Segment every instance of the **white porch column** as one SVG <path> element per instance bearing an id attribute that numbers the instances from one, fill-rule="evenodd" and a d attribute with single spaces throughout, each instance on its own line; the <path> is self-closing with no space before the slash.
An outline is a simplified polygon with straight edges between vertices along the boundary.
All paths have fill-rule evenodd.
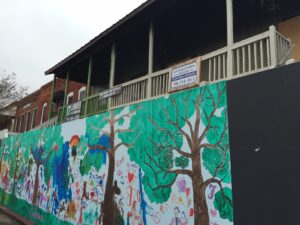
<path id="1" fill-rule="evenodd" d="M 112 88 L 114 86 L 115 72 L 116 55 L 116 48 L 115 44 L 113 44 L 111 50 L 111 54 L 110 71 L 109 88 Z M 108 102 L 108 111 L 111 107 L 111 97 L 109 97 Z"/>
<path id="2" fill-rule="evenodd" d="M 153 60 L 154 42 L 154 36 L 153 21 L 150 22 L 149 31 L 149 41 L 148 58 L 148 76 L 151 76 L 153 72 Z M 150 98 L 151 96 L 151 77 L 148 78 L 147 89 L 147 98 Z"/>
<path id="3" fill-rule="evenodd" d="M 233 23 L 233 0 L 226 0 L 226 5 L 227 23 L 227 49 L 228 47 L 227 54 L 227 76 L 228 78 L 232 77 L 233 73 L 233 61 L 232 46 L 234 42 L 234 38 Z"/>

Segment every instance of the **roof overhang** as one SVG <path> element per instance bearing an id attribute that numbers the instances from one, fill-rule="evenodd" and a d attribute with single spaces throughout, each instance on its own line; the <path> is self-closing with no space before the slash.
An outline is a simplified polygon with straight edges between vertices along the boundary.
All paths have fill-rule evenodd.
<path id="1" fill-rule="evenodd" d="M 109 28 L 104 31 L 90 41 L 79 49 L 61 61 L 51 68 L 46 71 L 45 70 L 45 75 L 55 74 L 63 70 L 63 68 L 61 68 L 69 65 L 65 65 L 71 63 L 71 61 L 75 60 L 79 56 L 81 57 L 85 55 L 84 53 L 85 53 L 91 49 L 91 47 L 100 42 L 103 41 L 105 42 L 106 37 L 110 35 L 119 29 L 122 24 L 122 26 L 124 25 L 130 21 L 142 12 L 144 12 L 144 11 L 155 3 L 159 1 L 162 3 L 163 2 L 173 2 L 170 0 L 148 0 L 130 13 L 114 24 Z"/>

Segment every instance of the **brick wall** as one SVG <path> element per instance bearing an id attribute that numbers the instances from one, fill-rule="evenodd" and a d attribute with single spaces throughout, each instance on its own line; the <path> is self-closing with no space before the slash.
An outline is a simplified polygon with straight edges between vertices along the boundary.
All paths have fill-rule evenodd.
<path id="1" fill-rule="evenodd" d="M 298 16 L 281 22 L 278 25 L 278 31 L 286 37 L 287 37 L 291 39 L 293 44 L 295 44 L 294 51 L 293 49 L 292 57 L 297 60 L 300 60 L 300 16 Z"/>
<path id="2" fill-rule="evenodd" d="M 35 109 L 35 116 L 34 120 L 33 127 L 40 125 L 42 120 L 42 114 L 44 119 L 43 122 L 48 120 L 50 102 L 52 87 L 52 82 L 49 82 L 41 87 L 39 90 L 27 96 L 19 101 L 16 113 L 16 123 L 14 127 L 14 131 L 19 132 L 23 132 L 31 129 L 32 118 L 33 112 Z M 78 99 L 78 91 L 83 87 L 87 85 L 81 83 L 70 81 L 67 95 L 72 92 L 74 93 L 73 98 L 73 102 L 76 102 Z M 65 86 L 66 80 L 58 78 L 56 81 L 55 89 L 55 93 L 61 91 L 65 91 Z M 57 110 L 58 105 L 54 105 L 54 111 Z M 43 114 L 43 106 L 46 104 L 47 105 Z M 26 126 L 26 123 L 29 123 L 29 127 Z M 29 118 L 27 121 L 28 114 L 29 112 Z M 22 119 L 23 121 L 21 125 Z M 62 100 L 63 102 L 63 95 Z"/>

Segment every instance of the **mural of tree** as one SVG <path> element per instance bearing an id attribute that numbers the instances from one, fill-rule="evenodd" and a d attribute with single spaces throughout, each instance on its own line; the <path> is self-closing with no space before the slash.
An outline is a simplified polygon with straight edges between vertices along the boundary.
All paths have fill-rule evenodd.
<path id="1" fill-rule="evenodd" d="M 194 217 L 195 225 L 209 225 L 209 216 L 206 196 L 204 191 L 212 184 L 219 186 L 219 191 L 215 194 L 214 205 L 223 219 L 233 220 L 231 188 L 223 187 L 223 183 L 231 183 L 230 171 L 229 146 L 227 121 L 226 98 L 226 88 L 225 83 L 220 83 L 211 85 L 172 95 L 168 98 L 160 98 L 155 102 L 143 103 L 143 110 L 139 110 L 132 118 L 130 128 L 140 124 L 134 129 L 142 132 L 133 146 L 129 146 L 129 151 L 130 159 L 138 163 L 144 172 L 143 183 L 146 192 L 150 200 L 157 203 L 163 203 L 169 199 L 171 192 L 171 188 L 179 175 L 183 175 L 188 176 L 191 180 L 193 189 L 194 211 Z M 206 179 L 202 176 L 204 168 L 211 174 L 211 178 Z M 133 140 L 135 133 L 129 133 L 125 135 L 127 140 Z"/>
<path id="2" fill-rule="evenodd" d="M 32 131 L 33 132 L 28 132 L 24 134 L 24 140 L 26 148 L 29 149 L 34 161 L 36 166 L 33 197 L 32 203 L 36 205 L 39 189 L 39 170 L 42 165 L 44 168 L 44 176 L 45 182 L 48 182 L 53 172 L 53 159 L 55 154 L 61 154 L 63 145 L 63 138 L 61 135 L 61 125 L 51 127 Z"/>
<path id="3" fill-rule="evenodd" d="M 137 111 L 135 110 L 126 113 L 122 113 L 123 109 L 117 109 L 110 112 L 95 117 L 91 117 L 86 120 L 86 137 L 83 138 L 87 144 L 88 150 L 85 155 L 83 160 L 81 162 L 80 169 L 82 174 L 87 174 L 91 167 L 92 166 L 99 170 L 103 164 L 108 163 L 108 169 L 105 189 L 104 200 L 101 209 L 101 214 L 99 217 L 100 222 L 105 225 L 114 225 L 116 220 L 120 220 L 120 215 L 116 215 L 116 206 L 114 202 L 114 198 L 115 194 L 119 194 L 117 184 L 114 180 L 115 158 L 117 151 L 121 149 L 121 146 L 125 146 L 128 148 L 132 146 L 133 142 L 130 143 L 122 141 L 116 144 L 116 137 L 121 134 L 134 132 L 129 129 L 120 129 L 115 126 L 122 126 L 126 117 L 129 118 Z"/>
<path id="4" fill-rule="evenodd" d="M 1 151 L 0 167 L 0 173 L 1 173 L 0 175 L 2 175 L 2 171 L 3 173 L 2 168 L 3 170 L 2 166 L 2 163 L 4 159 L 4 158 L 8 153 L 9 155 L 9 153 L 8 149 L 11 143 L 11 139 L 10 138 L 6 138 L 8 139 L 2 140 L 1 144 L 0 153 Z"/>
<path id="5" fill-rule="evenodd" d="M 12 193 L 15 194 L 15 188 L 18 181 L 21 175 L 21 167 L 25 161 L 25 160 L 28 156 L 28 151 L 25 151 L 25 148 L 23 148 L 22 141 L 22 136 L 20 135 L 16 135 L 18 136 L 14 136 L 11 138 L 12 144 L 10 148 L 10 156 L 11 160 L 10 163 L 10 167 L 9 176 L 13 178 L 13 184 Z"/>

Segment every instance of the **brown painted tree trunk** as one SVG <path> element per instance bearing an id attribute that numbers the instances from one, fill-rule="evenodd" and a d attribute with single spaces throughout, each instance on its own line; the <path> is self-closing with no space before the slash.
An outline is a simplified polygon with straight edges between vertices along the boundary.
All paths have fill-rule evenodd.
<path id="1" fill-rule="evenodd" d="M 103 225 L 113 225 L 114 216 L 113 213 L 114 193 L 113 184 L 114 176 L 115 160 L 113 155 L 110 155 L 109 160 L 109 165 L 107 181 L 105 189 L 105 196 L 104 200 L 103 209 L 101 209 L 103 213 Z"/>
<path id="2" fill-rule="evenodd" d="M 35 165 L 37 166 L 36 170 L 35 179 L 34 188 L 33 197 L 32 204 L 35 205 L 36 203 L 38 193 L 39 187 L 39 170 L 40 164 L 38 163 Z"/>
<path id="3" fill-rule="evenodd" d="M 200 153 L 195 153 L 195 154 L 192 160 L 192 167 L 193 171 L 192 180 L 193 189 L 194 209 L 194 216 L 195 220 L 194 224 L 197 225 L 209 225 L 209 217 L 208 210 L 205 193 L 205 188 L 203 184 L 203 179 L 201 171 L 201 168 Z"/>

